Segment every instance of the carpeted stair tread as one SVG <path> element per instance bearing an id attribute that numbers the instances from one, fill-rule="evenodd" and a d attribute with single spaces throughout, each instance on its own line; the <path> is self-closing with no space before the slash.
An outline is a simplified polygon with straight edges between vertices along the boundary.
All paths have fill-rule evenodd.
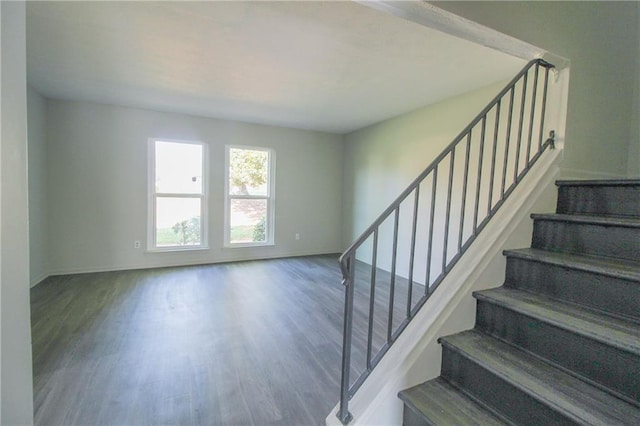
<path id="1" fill-rule="evenodd" d="M 623 424 L 640 424 L 640 409 L 610 394 L 560 370 L 521 350 L 475 330 L 470 330 L 439 339 L 442 345 L 448 349 L 459 353 L 465 358 L 487 370 L 505 382 L 521 391 L 578 424 L 600 424 L 604 425 Z"/>
<path id="2" fill-rule="evenodd" d="M 556 186 L 640 186 L 640 179 L 607 179 L 603 180 L 556 180 Z"/>
<path id="3" fill-rule="evenodd" d="M 441 425 L 504 425 L 508 424 L 483 406 L 470 398 L 442 378 L 440 377 L 402 391 L 398 395 L 402 401 L 420 417 L 424 424 Z"/>
<path id="4" fill-rule="evenodd" d="M 640 228 L 640 219 L 636 218 L 601 216 L 597 216 L 577 214 L 561 214 L 552 213 L 548 214 L 531 214 L 531 218 L 535 220 L 542 220 L 590 225 L 607 226 L 613 226 L 631 228 Z"/>
<path id="5" fill-rule="evenodd" d="M 636 281 L 640 281 L 640 262 L 636 262 L 628 260 L 607 257 L 583 255 L 560 252 L 554 252 L 546 250 L 531 248 L 507 250 L 503 252 L 505 256 L 540 262 L 599 274 L 624 279 Z"/>
<path id="6" fill-rule="evenodd" d="M 604 343 L 617 348 L 640 356 L 640 327 L 635 323 L 616 318 L 594 310 L 561 302 L 536 294 L 509 288 L 502 287 L 494 289 L 480 291 L 472 293 L 477 299 L 496 304 L 524 315 L 535 318 L 540 321 Z"/>
<path id="7" fill-rule="evenodd" d="M 605 180 L 559 180 L 556 213 L 530 215 L 534 222 L 530 249 L 504 250 L 507 257 L 505 279 L 503 287 L 473 292 L 477 301 L 475 329 L 438 339 L 443 351 L 441 377 L 408 390 L 405 396 L 405 425 L 490 423 L 455 417 L 457 405 L 490 414 L 500 422 L 524 424 L 640 425 L 640 179 L 609 179 Z"/>

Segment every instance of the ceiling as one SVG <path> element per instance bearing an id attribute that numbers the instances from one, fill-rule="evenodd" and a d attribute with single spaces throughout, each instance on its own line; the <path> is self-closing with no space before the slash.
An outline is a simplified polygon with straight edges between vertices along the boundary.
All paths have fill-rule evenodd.
<path id="1" fill-rule="evenodd" d="M 27 2 L 27 58 L 28 84 L 47 98 L 81 100 L 298 128 L 345 133 L 513 76 L 525 64 L 522 60 L 353 2 Z"/>

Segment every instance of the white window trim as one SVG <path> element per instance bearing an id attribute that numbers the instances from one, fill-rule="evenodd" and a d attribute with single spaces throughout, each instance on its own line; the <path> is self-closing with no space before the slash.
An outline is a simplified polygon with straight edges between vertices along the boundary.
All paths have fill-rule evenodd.
<path id="1" fill-rule="evenodd" d="M 270 148 L 256 146 L 236 145 L 225 145 L 225 163 L 224 196 L 225 200 L 224 213 L 224 242 L 223 247 L 228 248 L 275 246 L 275 169 L 276 165 L 275 150 Z M 267 187 L 268 196 L 244 195 L 231 195 L 229 189 L 229 177 L 230 165 L 229 158 L 230 150 L 234 148 L 246 150 L 264 151 L 268 153 L 269 169 L 269 183 Z M 231 243 L 230 238 L 230 203 L 231 199 L 267 199 L 267 240 L 263 242 Z"/>
<path id="2" fill-rule="evenodd" d="M 146 252 L 176 252 L 209 250 L 208 225 L 209 183 L 209 164 L 208 145 L 200 141 L 184 140 L 180 140 L 165 138 L 148 138 L 148 192 L 147 239 Z M 155 145 L 157 141 L 164 142 L 199 145 L 202 147 L 202 163 L 203 173 L 201 194 L 167 193 L 161 193 L 160 197 L 183 198 L 201 198 L 201 244 L 197 245 L 181 246 L 170 246 L 156 247 L 156 239 L 155 226 L 156 218 L 155 200 L 158 195 L 155 191 Z"/>

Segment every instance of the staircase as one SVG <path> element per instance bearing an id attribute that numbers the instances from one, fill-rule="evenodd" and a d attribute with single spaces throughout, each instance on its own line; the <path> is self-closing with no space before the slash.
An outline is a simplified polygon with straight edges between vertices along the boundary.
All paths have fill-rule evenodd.
<path id="1" fill-rule="evenodd" d="M 398 393 L 404 404 L 404 425 L 525 424 L 539 425 L 558 424 L 640 424 L 640 181 L 558 181 L 557 214 L 533 214 L 534 226 L 531 248 L 504 251 L 507 258 L 506 277 L 503 287 L 473 293 L 478 303 L 475 329 L 438 339 L 443 348 L 441 376 Z"/>

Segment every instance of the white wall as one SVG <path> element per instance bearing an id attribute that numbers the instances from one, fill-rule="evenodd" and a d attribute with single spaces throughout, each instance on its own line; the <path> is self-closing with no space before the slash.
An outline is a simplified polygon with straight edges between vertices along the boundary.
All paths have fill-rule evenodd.
<path id="1" fill-rule="evenodd" d="M 640 73 L 638 58 L 639 29 L 639 2 L 480 2 L 431 2 L 437 6 L 466 18 L 571 59 L 571 85 L 569 96 L 565 157 L 561 172 L 567 177 L 623 177 L 628 175 L 630 166 L 637 174 L 638 166 L 630 164 L 640 161 L 639 118 L 637 111 L 633 114 L 633 103 L 640 95 L 637 84 L 637 77 Z M 629 152 L 636 153 L 629 157 Z"/>
<path id="2" fill-rule="evenodd" d="M 23 2 L 0 2 L 1 27 L 1 112 L 0 116 L 1 130 L 0 171 L 1 175 L 0 196 L 1 217 L 0 252 L 0 358 L 1 364 L 0 375 L 1 385 L 0 424 L 7 425 L 33 424 L 33 402 L 29 291 L 29 263 L 27 173 L 27 116 L 25 30 L 25 6 Z"/>
<path id="3" fill-rule="evenodd" d="M 47 110 L 50 272 L 54 274 L 75 272 L 134 268 L 338 252 L 341 246 L 342 137 L 332 134 L 274 127 L 82 102 L 49 100 Z M 146 241 L 147 222 L 147 144 L 150 137 L 203 141 L 209 145 L 210 165 L 209 250 L 184 253 L 150 253 L 134 248 L 134 240 Z M 276 202 L 275 247 L 223 248 L 224 160 L 226 144 L 261 146 L 276 149 Z M 301 240 L 293 239 L 296 232 L 301 234 Z"/>
<path id="4" fill-rule="evenodd" d="M 35 91 L 29 87 L 27 91 L 28 149 L 28 178 L 29 222 L 30 276 L 30 282 L 31 286 L 35 285 L 47 276 L 49 270 L 48 259 L 48 219 L 47 184 L 48 180 L 47 167 L 46 120 L 46 100 Z"/>

